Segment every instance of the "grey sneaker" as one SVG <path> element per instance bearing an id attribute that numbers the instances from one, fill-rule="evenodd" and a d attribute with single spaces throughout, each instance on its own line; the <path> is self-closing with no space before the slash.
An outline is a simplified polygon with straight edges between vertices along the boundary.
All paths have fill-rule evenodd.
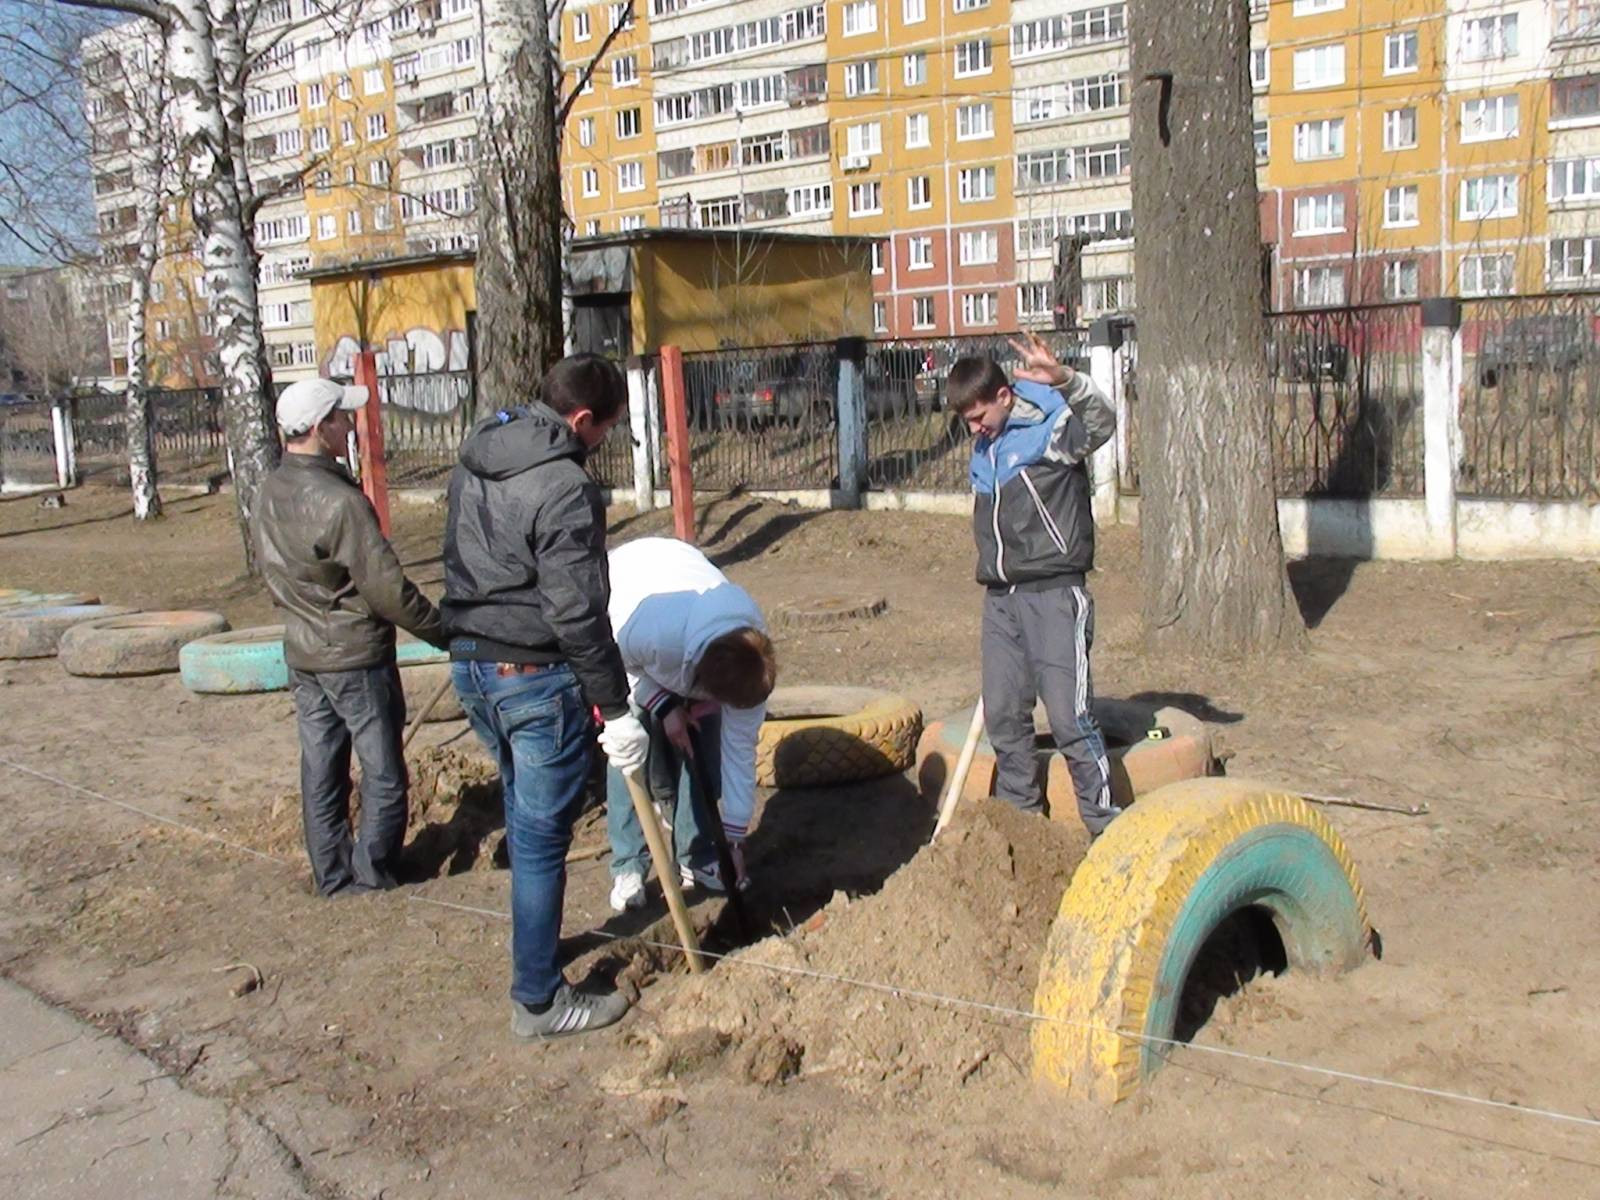
<path id="1" fill-rule="evenodd" d="M 542 1041 L 591 1031 L 616 1023 L 629 1009 L 629 1001 L 621 994 L 614 991 L 602 994 L 585 993 L 564 982 L 543 1011 L 536 1011 L 527 1005 L 514 1001 L 511 1031 L 514 1038 L 527 1041 Z"/>

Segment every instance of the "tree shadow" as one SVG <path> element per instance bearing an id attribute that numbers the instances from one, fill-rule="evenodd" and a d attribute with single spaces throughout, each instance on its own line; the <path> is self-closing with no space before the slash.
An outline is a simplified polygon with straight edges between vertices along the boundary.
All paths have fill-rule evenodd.
<path id="1" fill-rule="evenodd" d="M 1127 697 L 1127 702 L 1150 706 L 1152 718 L 1155 710 L 1166 707 L 1177 708 L 1207 723 L 1222 724 L 1233 724 L 1244 720 L 1244 713 L 1221 708 L 1205 695 L 1189 692 L 1159 691 L 1143 691 Z"/>
<path id="2" fill-rule="evenodd" d="M 757 558 L 799 527 L 821 516 L 827 509 L 810 509 L 775 514 L 728 548 L 708 555 L 713 564 L 721 569 Z"/>
<path id="3" fill-rule="evenodd" d="M 1363 560 L 1356 557 L 1308 557 L 1288 562 L 1287 569 L 1290 585 L 1303 619 L 1308 628 L 1316 629 L 1346 592 Z"/>

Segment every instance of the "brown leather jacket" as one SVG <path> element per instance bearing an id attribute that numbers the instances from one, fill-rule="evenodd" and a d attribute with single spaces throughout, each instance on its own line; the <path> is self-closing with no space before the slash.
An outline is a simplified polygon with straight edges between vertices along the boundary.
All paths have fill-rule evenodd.
<path id="1" fill-rule="evenodd" d="M 260 486 L 252 528 L 257 561 L 272 598 L 285 615 L 285 659 L 291 668 L 311 672 L 354 670 L 394 661 L 395 624 L 437 646 L 445 643 L 437 609 L 407 578 L 393 549 L 382 535 L 372 506 L 340 463 L 325 456 L 287 453 Z"/>

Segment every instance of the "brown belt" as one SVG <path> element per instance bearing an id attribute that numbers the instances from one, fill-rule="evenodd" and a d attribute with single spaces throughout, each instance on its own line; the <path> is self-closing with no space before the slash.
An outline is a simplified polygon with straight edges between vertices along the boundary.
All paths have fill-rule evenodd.
<path id="1" fill-rule="evenodd" d="M 500 677 L 505 677 L 536 674 L 548 670 L 556 664 L 528 664 L 496 663 L 496 674 Z"/>

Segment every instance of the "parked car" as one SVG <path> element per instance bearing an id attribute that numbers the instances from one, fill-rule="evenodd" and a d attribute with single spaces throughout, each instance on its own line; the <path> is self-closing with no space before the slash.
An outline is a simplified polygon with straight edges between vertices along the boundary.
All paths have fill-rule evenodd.
<path id="1" fill-rule="evenodd" d="M 1270 339 L 1267 346 L 1268 366 L 1270 374 L 1292 382 L 1311 382 L 1320 381 L 1345 382 L 1349 380 L 1350 350 L 1334 338 L 1292 337 L 1284 340 Z"/>
<path id="2" fill-rule="evenodd" d="M 1569 372 L 1595 353 L 1594 331 L 1588 318 L 1578 314 L 1549 314 L 1511 319 L 1485 330 L 1478 351 L 1477 366 L 1480 384 L 1485 387 L 1496 387 L 1507 373 L 1517 369 Z"/>

